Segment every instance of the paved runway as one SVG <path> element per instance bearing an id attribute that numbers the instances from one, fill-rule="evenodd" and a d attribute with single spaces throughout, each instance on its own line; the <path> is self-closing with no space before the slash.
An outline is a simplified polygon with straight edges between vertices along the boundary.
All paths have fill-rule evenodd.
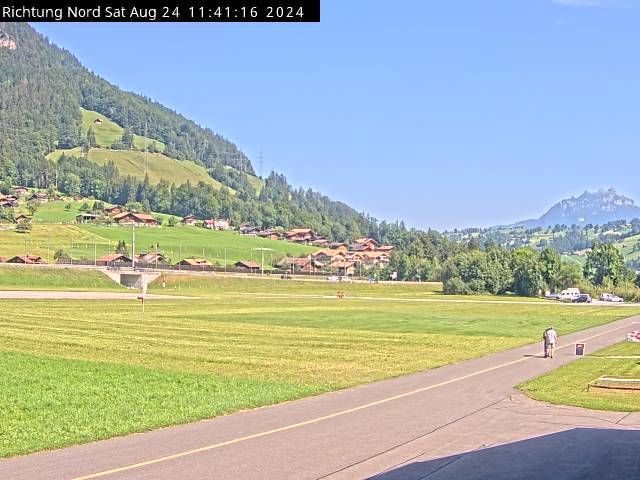
<path id="1" fill-rule="evenodd" d="M 637 453 L 640 413 L 595 412 L 571 407 L 552 406 L 535 402 L 516 392 L 512 386 L 574 360 L 574 343 L 582 342 L 589 352 L 623 340 L 627 332 L 638 328 L 639 317 L 633 317 L 563 337 L 554 359 L 542 359 L 540 343 L 437 369 L 310 398 L 180 426 L 43 453 L 0 461 L 0 477 L 15 480 L 54 479 L 146 479 L 150 480 L 203 479 L 351 479 L 374 478 L 379 480 L 418 479 L 508 479 L 541 478 L 568 479 L 639 478 L 640 466 Z"/>

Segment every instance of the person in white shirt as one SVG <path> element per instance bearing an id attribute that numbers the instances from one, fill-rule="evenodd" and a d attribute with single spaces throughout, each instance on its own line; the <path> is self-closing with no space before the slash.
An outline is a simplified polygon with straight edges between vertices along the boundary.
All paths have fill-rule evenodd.
<path id="1" fill-rule="evenodd" d="M 553 358 L 553 354 L 558 338 L 557 332 L 554 329 L 552 325 L 545 333 L 547 348 L 548 357 Z"/>

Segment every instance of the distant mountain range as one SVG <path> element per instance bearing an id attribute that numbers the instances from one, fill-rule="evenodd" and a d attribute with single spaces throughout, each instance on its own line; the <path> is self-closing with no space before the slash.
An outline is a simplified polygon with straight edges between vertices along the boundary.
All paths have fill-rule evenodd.
<path id="1" fill-rule="evenodd" d="M 596 192 L 590 192 L 586 191 L 580 196 L 562 200 L 551 207 L 547 212 L 537 219 L 531 219 L 515 223 L 511 226 L 522 226 L 529 228 L 554 226 L 558 224 L 571 225 L 602 224 L 617 220 L 631 220 L 635 218 L 640 218 L 640 207 L 630 198 L 618 194 L 614 188 L 606 190 L 601 189 Z"/>

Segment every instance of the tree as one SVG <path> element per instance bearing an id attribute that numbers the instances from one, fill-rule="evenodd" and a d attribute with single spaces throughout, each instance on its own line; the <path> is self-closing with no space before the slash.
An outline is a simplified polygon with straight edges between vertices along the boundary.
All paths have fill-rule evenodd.
<path id="1" fill-rule="evenodd" d="M 36 200 L 30 200 L 27 204 L 27 209 L 29 212 L 32 217 L 38 209 L 39 207 L 39 202 Z"/>
<path id="2" fill-rule="evenodd" d="M 123 255 L 128 256 L 128 251 L 125 240 L 119 240 L 115 250 L 115 252 Z"/>
<path id="3" fill-rule="evenodd" d="M 53 257 L 55 262 L 60 263 L 68 264 L 66 263 L 72 263 L 72 261 L 71 256 L 62 249 L 60 249 L 55 252 Z"/>
<path id="4" fill-rule="evenodd" d="M 513 252 L 513 258 L 512 267 L 514 280 L 513 283 L 513 292 L 524 296 L 534 296 L 538 295 L 543 285 L 543 279 L 539 260 L 537 252 L 529 248 L 522 248 Z"/>
<path id="5" fill-rule="evenodd" d="M 583 278 L 583 272 L 581 267 L 578 263 L 572 262 L 563 262 L 560 267 L 560 269 L 556 277 L 556 286 L 558 290 L 564 290 L 564 289 L 576 287 Z"/>
<path id="6" fill-rule="evenodd" d="M 562 265 L 562 261 L 560 256 L 556 251 L 548 247 L 543 249 L 540 255 L 540 266 L 543 279 L 549 288 L 554 291 L 558 288 L 558 275 Z"/>
<path id="7" fill-rule="evenodd" d="M 174 216 L 170 216 L 168 220 L 168 226 L 170 227 L 174 227 L 177 225 L 178 221 L 178 219 Z"/>
<path id="8" fill-rule="evenodd" d="M 624 263 L 624 258 L 620 252 L 614 245 L 610 244 L 597 243 L 587 255 L 587 259 L 584 268 L 584 276 L 595 285 L 599 286 L 603 284 L 608 277 L 616 286 L 628 277 L 628 273 Z"/>
<path id="9" fill-rule="evenodd" d="M 86 201 L 80 206 L 79 211 L 88 212 L 89 212 L 91 207 L 90 206 Z"/>
<path id="10" fill-rule="evenodd" d="M 93 148 L 97 145 L 96 140 L 95 133 L 93 127 L 90 127 L 87 131 L 86 140 L 87 150 L 91 148 Z"/>

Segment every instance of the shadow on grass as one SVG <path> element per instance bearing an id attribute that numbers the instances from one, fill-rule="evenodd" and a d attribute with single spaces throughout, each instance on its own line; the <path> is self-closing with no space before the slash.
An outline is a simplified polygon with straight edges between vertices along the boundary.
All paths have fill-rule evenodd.
<path id="1" fill-rule="evenodd" d="M 575 428 L 567 431 L 427 461 L 410 463 L 370 478 L 376 480 L 540 480 L 546 479 L 561 480 L 597 480 L 640 479 L 640 458 L 638 454 L 638 448 L 640 444 L 640 431 L 629 430 Z"/>

